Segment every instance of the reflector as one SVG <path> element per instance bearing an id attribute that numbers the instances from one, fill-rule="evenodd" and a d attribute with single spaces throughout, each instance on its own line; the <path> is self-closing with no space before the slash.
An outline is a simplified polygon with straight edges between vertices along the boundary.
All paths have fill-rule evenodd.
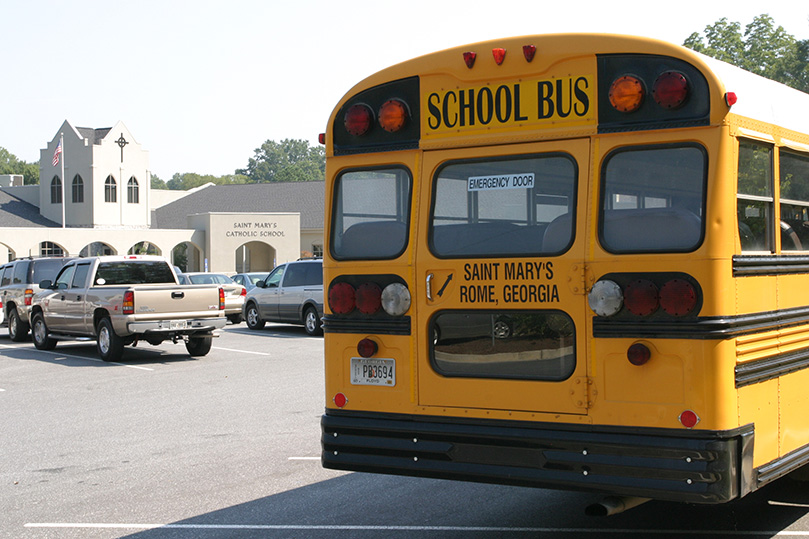
<path id="1" fill-rule="evenodd" d="M 693 428 L 695 426 L 699 423 L 700 419 L 698 415 L 694 411 L 690 410 L 684 410 L 680 415 L 678 419 L 683 426 L 689 429 Z"/>
<path id="2" fill-rule="evenodd" d="M 534 58 L 536 51 L 536 46 L 532 45 L 526 45 L 524 46 L 523 47 L 523 51 L 526 61 L 530 63 Z"/>
<path id="3" fill-rule="evenodd" d="M 495 48 L 492 50 L 493 56 L 497 65 L 501 65 L 503 62 L 506 54 L 506 50 L 503 48 Z"/>
<path id="4" fill-rule="evenodd" d="M 633 76 L 626 75 L 615 80 L 610 87 L 609 94 L 609 99 L 612 106 L 617 110 L 623 112 L 633 112 L 639 109 L 643 101 L 645 91 L 643 85 L 639 79 Z"/>
<path id="5" fill-rule="evenodd" d="M 342 408 L 346 406 L 348 401 L 347 397 L 342 393 L 337 393 L 333 398 L 333 402 L 338 408 Z"/>

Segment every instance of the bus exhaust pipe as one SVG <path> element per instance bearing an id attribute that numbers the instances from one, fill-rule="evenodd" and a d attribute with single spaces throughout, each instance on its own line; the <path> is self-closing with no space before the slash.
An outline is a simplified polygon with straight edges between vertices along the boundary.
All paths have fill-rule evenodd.
<path id="1" fill-rule="evenodd" d="M 621 513 L 625 511 L 640 505 L 650 500 L 650 498 L 613 496 L 608 496 L 600 501 L 589 506 L 585 510 L 586 516 L 609 516 Z"/>

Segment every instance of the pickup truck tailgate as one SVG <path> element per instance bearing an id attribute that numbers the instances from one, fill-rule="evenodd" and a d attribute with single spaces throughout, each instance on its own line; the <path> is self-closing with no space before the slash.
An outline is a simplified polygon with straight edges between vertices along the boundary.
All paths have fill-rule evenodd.
<path id="1" fill-rule="evenodd" d="M 132 288 L 134 295 L 134 315 L 136 320 L 141 321 L 163 319 L 182 319 L 216 317 L 223 316 L 223 311 L 220 310 L 220 287 L 207 285 L 195 286 L 157 285 L 139 285 Z"/>

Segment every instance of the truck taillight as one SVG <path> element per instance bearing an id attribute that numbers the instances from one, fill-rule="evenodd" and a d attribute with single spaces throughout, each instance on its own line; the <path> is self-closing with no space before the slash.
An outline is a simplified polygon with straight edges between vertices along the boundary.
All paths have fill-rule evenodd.
<path id="1" fill-rule="evenodd" d="M 224 310 L 225 308 L 225 292 L 223 288 L 219 288 L 219 310 Z"/>
<path id="2" fill-rule="evenodd" d="M 134 314 L 135 310 L 134 305 L 134 291 L 129 290 L 124 292 L 122 310 L 123 314 Z"/>
<path id="3" fill-rule="evenodd" d="M 25 289 L 24 296 L 24 304 L 27 306 L 31 306 L 32 304 L 33 293 L 33 289 L 28 288 L 30 289 Z"/>

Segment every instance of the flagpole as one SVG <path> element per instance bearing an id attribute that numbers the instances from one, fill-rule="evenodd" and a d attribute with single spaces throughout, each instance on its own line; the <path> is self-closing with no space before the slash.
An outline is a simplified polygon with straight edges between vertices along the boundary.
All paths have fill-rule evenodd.
<path id="1" fill-rule="evenodd" d="M 61 185 L 62 211 L 62 228 L 66 228 L 66 215 L 65 208 L 66 204 L 65 193 L 65 188 L 66 180 L 64 172 L 65 166 L 64 167 L 65 155 L 66 153 L 63 144 L 63 133 L 60 133 L 60 147 L 62 148 L 61 171 L 61 176 L 62 180 Z"/>

